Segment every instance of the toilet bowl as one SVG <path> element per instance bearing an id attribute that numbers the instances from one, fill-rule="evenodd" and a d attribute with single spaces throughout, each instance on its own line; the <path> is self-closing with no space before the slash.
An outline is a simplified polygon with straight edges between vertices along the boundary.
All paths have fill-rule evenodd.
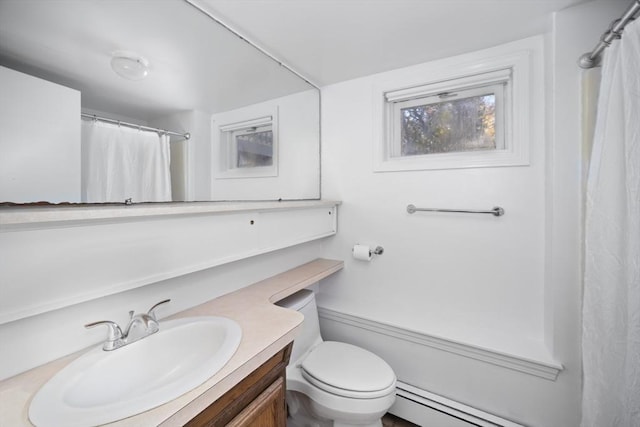
<path id="1" fill-rule="evenodd" d="M 314 293 L 305 289 L 294 294 L 277 303 L 278 305 L 301 312 L 305 317 L 301 332 L 294 342 L 289 366 L 287 367 L 286 398 L 289 417 L 286 425 L 296 427 L 344 427 L 348 426 L 381 427 L 381 418 L 395 401 L 395 391 L 396 377 L 390 366 L 378 356 L 362 348 L 341 342 L 323 341 L 320 332 Z"/>

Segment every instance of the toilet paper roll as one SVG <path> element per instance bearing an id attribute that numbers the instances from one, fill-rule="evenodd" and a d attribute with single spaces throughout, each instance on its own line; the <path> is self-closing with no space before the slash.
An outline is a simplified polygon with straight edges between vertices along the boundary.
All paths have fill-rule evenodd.
<path id="1" fill-rule="evenodd" d="M 366 261 L 370 261 L 372 257 L 372 255 L 371 251 L 369 247 L 365 245 L 357 245 L 359 244 L 353 246 L 353 257 L 356 259 Z"/>

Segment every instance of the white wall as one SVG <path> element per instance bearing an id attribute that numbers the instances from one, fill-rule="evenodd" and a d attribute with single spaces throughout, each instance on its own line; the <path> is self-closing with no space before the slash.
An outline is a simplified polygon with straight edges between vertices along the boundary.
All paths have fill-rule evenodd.
<path id="1" fill-rule="evenodd" d="M 18 203 L 44 201 L 55 203 L 64 202 L 80 202 L 81 177 L 80 126 L 80 92 L 75 90 L 12 70 L 4 67 L 0 68 L 0 200 Z"/>
<path id="2" fill-rule="evenodd" d="M 530 165 L 521 167 L 497 167 L 373 173 L 371 136 L 374 126 L 372 108 L 374 102 L 372 87 L 380 80 L 393 80 L 394 75 L 407 74 L 407 70 L 399 70 L 330 86 L 324 90 L 323 116 L 325 197 L 342 199 L 340 235 L 331 248 L 342 257 L 348 257 L 353 243 L 372 242 L 383 246 L 386 252 L 369 264 L 348 259 L 346 274 L 327 283 L 322 289 L 321 303 L 326 307 L 420 331 L 515 353 L 527 351 L 526 346 L 543 347 L 544 318 L 544 135 L 541 91 L 534 89 L 531 113 Z M 407 214 L 407 204 L 432 208 L 485 209 L 500 206 L 506 210 L 506 216 L 423 213 Z M 514 52 L 540 44 L 526 42 L 512 47 Z M 428 75 L 427 66 L 411 66 L 414 73 Z M 535 88 L 543 87 L 541 70 L 531 85 Z M 541 51 L 533 54 L 537 69 L 542 70 Z M 493 49 L 482 56 L 489 57 L 497 55 Z"/>
<path id="3" fill-rule="evenodd" d="M 536 82 L 534 92 L 546 96 L 542 129 L 532 128 L 531 166 L 469 170 L 372 173 L 372 87 L 378 75 L 323 87 L 322 130 L 323 197 L 343 200 L 339 220 L 339 235 L 327 244 L 326 256 L 346 259 L 345 270 L 321 283 L 318 302 L 322 307 L 429 335 L 492 348 L 528 352 L 527 340 L 565 366 L 555 381 L 481 362 L 416 343 L 396 339 L 332 322 L 324 322 L 326 338 L 345 339 L 376 351 L 391 363 L 401 381 L 527 425 L 546 427 L 571 427 L 579 424 L 580 384 L 580 150 L 579 101 L 580 71 L 576 65 L 577 57 L 594 46 L 612 18 L 618 17 L 628 2 L 599 1 L 561 11 L 554 18 L 552 31 L 546 36 L 546 83 Z M 487 208 L 500 204 L 507 212 L 502 218 L 422 213 L 409 216 L 404 209 L 409 202 L 417 206 Z M 357 242 L 384 245 L 385 253 L 368 264 L 350 259 L 350 248 Z M 382 74 L 386 79 L 406 69 Z"/>

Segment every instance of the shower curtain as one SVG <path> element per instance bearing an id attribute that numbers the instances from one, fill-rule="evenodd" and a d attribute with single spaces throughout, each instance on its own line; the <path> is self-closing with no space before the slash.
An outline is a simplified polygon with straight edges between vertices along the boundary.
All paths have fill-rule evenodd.
<path id="1" fill-rule="evenodd" d="M 582 427 L 640 427 L 640 19 L 627 25 L 621 40 L 615 41 L 605 52 L 593 147 L 587 185 L 585 239 L 585 267 L 583 309 L 583 370 Z"/>
<path id="2" fill-rule="evenodd" d="M 168 135 L 160 135 L 155 132 L 145 131 L 98 121 L 82 120 L 82 200 L 89 203 L 112 202 L 125 202 L 128 198 L 133 202 L 156 202 L 171 201 L 170 154 Z"/>

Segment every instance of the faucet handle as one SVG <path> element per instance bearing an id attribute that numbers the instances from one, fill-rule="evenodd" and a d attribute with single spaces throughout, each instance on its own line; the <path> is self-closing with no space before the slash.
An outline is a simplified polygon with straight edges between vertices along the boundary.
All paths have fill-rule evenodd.
<path id="1" fill-rule="evenodd" d="M 84 325 L 87 329 L 95 327 L 95 326 L 104 325 L 108 327 L 108 340 L 112 341 L 113 340 L 119 339 L 123 337 L 122 331 L 118 324 L 112 321 L 98 321 L 90 323 Z"/>
<path id="2" fill-rule="evenodd" d="M 147 314 L 155 321 L 157 321 L 155 310 L 161 305 L 162 305 L 171 301 L 171 299 L 166 299 L 164 300 L 159 302 L 154 305 L 148 310 Z"/>
<path id="3" fill-rule="evenodd" d="M 103 346 L 103 349 L 108 351 L 117 348 L 118 341 L 123 339 L 123 334 L 121 329 L 119 325 L 112 321 L 97 321 L 84 325 L 86 329 L 96 327 L 94 326 L 104 325 L 108 327 L 108 336 Z"/>

